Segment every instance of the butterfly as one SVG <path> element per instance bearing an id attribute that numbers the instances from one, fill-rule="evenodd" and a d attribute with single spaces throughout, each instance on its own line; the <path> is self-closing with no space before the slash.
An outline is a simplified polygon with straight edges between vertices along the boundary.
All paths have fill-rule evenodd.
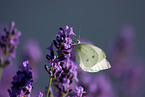
<path id="1" fill-rule="evenodd" d="M 84 71 L 91 72 L 98 72 L 98 71 L 106 69 L 111 68 L 111 66 L 109 62 L 107 61 L 106 56 L 103 50 L 91 44 L 87 43 L 80 43 L 78 40 L 78 42 L 75 46 L 76 59 L 77 63 Z"/>

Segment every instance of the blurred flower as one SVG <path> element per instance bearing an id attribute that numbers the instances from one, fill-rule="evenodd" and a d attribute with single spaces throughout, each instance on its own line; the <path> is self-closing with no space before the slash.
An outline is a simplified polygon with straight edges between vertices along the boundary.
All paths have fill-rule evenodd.
<path id="1" fill-rule="evenodd" d="M 129 68 L 126 65 L 127 60 L 128 62 L 128 57 L 132 56 L 133 46 L 133 44 L 134 32 L 135 34 L 134 29 L 132 26 L 128 25 L 127 25 L 125 26 L 121 29 L 120 36 L 118 37 L 114 40 L 112 42 L 110 46 L 110 62 L 112 65 L 111 71 L 113 75 L 118 76 L 118 77 L 122 75 L 125 70 Z"/>
<path id="2" fill-rule="evenodd" d="M 11 91 L 9 88 L 8 90 L 10 97 L 13 97 L 20 96 L 20 97 L 24 95 L 27 96 L 29 96 L 32 89 L 32 85 L 31 87 L 33 81 L 32 78 L 32 72 L 30 71 L 31 69 L 32 68 L 28 66 L 29 62 L 27 61 L 26 61 L 22 63 L 24 64 L 19 68 L 22 70 L 17 71 L 17 73 L 13 78 L 12 85 L 14 86 L 11 87 Z"/>
<path id="3" fill-rule="evenodd" d="M 0 55 L 0 66 L 3 67 L 4 67 L 10 64 L 12 58 L 15 58 L 16 54 L 16 51 L 15 51 L 19 42 L 19 37 L 21 34 L 22 33 L 18 31 L 15 27 L 15 22 L 12 22 L 11 25 L 10 29 L 4 28 L 3 27 L 4 32 L 0 37 L 0 50 L 1 54 Z"/>
<path id="4" fill-rule="evenodd" d="M 14 62 L 13 61 L 13 64 L 11 64 L 8 66 L 4 68 L 3 67 L 3 71 L 0 83 L 0 97 L 9 97 L 9 93 L 8 93 L 7 89 L 11 86 L 12 78 L 15 74 L 16 69 L 17 70 L 15 66 L 14 64 L 13 66 Z"/>
<path id="5" fill-rule="evenodd" d="M 134 38 L 135 34 L 135 32 L 134 28 L 130 25 L 124 25 L 121 29 L 120 33 L 121 31 L 120 36 L 121 37 L 125 40 L 127 40 L 131 42 Z"/>
<path id="6" fill-rule="evenodd" d="M 25 59 L 29 60 L 30 64 L 30 66 L 34 69 L 31 70 L 33 75 L 33 79 L 35 83 L 35 80 L 37 80 L 39 75 L 37 66 L 40 62 L 42 58 L 42 51 L 39 45 L 37 40 L 33 39 L 27 39 L 23 44 L 23 53 L 22 53 L 23 55 L 22 59 L 23 58 L 22 60 L 27 60 Z"/>
<path id="7" fill-rule="evenodd" d="M 27 58 L 25 59 L 29 59 L 29 61 L 33 61 L 30 63 L 35 63 L 33 64 L 38 63 L 41 61 L 42 57 L 42 51 L 39 45 L 37 40 L 33 39 L 26 39 L 28 40 L 24 42 L 23 47 L 23 55 Z"/>
<path id="8" fill-rule="evenodd" d="M 82 71 L 82 72 L 79 76 L 80 79 L 79 82 L 80 85 L 84 86 L 86 93 L 86 97 L 117 97 L 113 91 L 113 88 L 111 83 L 109 77 L 101 72 L 99 73 L 93 73 L 93 74 Z"/>
<path id="9" fill-rule="evenodd" d="M 136 58 L 132 58 L 127 60 L 131 63 L 125 64 L 129 67 L 128 68 L 126 71 L 125 70 L 123 74 L 124 74 L 121 79 L 122 79 L 121 83 L 121 87 L 122 91 L 124 94 L 125 95 L 130 95 L 132 97 L 137 97 L 137 96 L 141 97 L 142 96 L 138 94 L 141 94 L 141 90 L 142 90 L 145 79 L 144 76 L 143 78 L 145 72 L 144 71 L 144 63 L 140 60 Z"/>
<path id="10" fill-rule="evenodd" d="M 111 71 L 110 74 L 113 80 L 112 79 L 113 84 L 114 82 L 118 85 L 116 85 L 116 90 L 118 94 L 124 97 L 140 97 L 141 91 L 142 86 L 141 86 L 145 80 L 142 76 L 143 76 L 144 72 L 144 63 L 142 63 L 140 59 L 135 55 L 134 54 L 133 49 L 133 44 L 134 34 L 135 32 L 132 26 L 128 25 L 125 25 L 121 30 L 119 37 L 116 40 L 112 41 L 112 43 L 110 47 L 111 48 L 110 55 L 110 61 L 112 65 Z"/>

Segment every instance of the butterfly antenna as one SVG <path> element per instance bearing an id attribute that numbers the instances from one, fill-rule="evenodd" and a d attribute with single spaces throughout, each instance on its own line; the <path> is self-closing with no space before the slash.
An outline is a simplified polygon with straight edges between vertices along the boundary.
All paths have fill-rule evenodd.
<path id="1" fill-rule="evenodd" d="M 72 45 L 76 45 L 76 44 L 80 43 L 80 37 L 81 25 L 79 25 L 79 40 L 77 39 L 78 40 L 73 40 Z"/>
<path id="2" fill-rule="evenodd" d="M 79 29 L 79 41 L 80 39 L 80 34 L 81 28 L 82 26 L 80 24 Z"/>

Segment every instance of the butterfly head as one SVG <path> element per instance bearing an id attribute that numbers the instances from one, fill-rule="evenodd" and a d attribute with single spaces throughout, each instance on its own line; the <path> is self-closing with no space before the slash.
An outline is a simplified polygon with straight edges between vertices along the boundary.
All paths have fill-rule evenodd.
<path id="1" fill-rule="evenodd" d="M 80 41 L 78 40 L 73 40 L 71 44 L 72 45 L 76 45 L 80 43 Z"/>
<path id="2" fill-rule="evenodd" d="M 79 44 L 80 42 L 80 40 L 76 40 L 76 44 Z"/>

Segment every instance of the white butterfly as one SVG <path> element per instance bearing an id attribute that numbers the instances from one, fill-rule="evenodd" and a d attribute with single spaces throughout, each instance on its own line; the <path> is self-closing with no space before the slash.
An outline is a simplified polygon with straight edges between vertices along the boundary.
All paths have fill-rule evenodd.
<path id="1" fill-rule="evenodd" d="M 111 67 L 110 63 L 106 60 L 106 56 L 103 50 L 91 44 L 85 43 L 78 43 L 75 47 L 76 59 L 77 63 L 84 71 L 91 72 L 98 72 L 98 71 L 106 69 L 111 68 Z"/>

